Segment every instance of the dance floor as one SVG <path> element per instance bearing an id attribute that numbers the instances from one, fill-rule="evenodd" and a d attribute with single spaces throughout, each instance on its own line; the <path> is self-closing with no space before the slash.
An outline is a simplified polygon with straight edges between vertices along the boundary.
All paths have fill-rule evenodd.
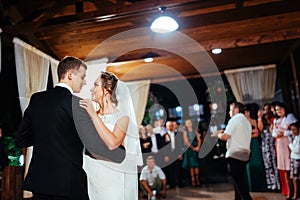
<path id="1" fill-rule="evenodd" d="M 232 185 L 229 183 L 211 183 L 213 184 L 204 185 L 195 188 L 188 186 L 181 188 L 175 187 L 177 188 L 171 188 L 167 190 L 167 198 L 165 199 L 176 200 L 195 200 L 199 199 L 206 200 L 230 200 L 234 199 L 234 194 Z M 252 192 L 251 195 L 253 199 L 254 200 L 284 200 L 285 198 L 281 193 L 277 192 Z M 144 199 L 143 198 L 142 192 L 140 192 L 139 199 L 140 200 Z"/>

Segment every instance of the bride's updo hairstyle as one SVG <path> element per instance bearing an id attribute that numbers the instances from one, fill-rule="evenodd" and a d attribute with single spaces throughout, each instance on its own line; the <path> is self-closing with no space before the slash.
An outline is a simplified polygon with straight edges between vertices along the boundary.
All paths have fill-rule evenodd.
<path id="1" fill-rule="evenodd" d="M 104 72 L 102 71 L 100 75 L 100 78 L 102 82 L 102 87 L 106 89 L 111 96 L 111 100 L 117 107 L 118 102 L 115 91 L 117 86 L 118 79 L 113 73 L 109 72 Z"/>

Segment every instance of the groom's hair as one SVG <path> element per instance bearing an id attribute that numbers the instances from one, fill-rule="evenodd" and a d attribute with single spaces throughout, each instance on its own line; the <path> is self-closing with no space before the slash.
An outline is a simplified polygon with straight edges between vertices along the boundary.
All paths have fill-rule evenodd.
<path id="1" fill-rule="evenodd" d="M 78 70 L 81 66 L 87 69 L 87 66 L 83 61 L 76 57 L 70 56 L 66 56 L 59 62 L 57 70 L 58 78 L 59 81 L 65 77 L 66 73 L 70 70 Z"/>

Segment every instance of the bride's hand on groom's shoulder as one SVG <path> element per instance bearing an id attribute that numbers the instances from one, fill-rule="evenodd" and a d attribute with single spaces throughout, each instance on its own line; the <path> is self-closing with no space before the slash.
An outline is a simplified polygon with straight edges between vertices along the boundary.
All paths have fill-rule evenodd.
<path id="1" fill-rule="evenodd" d="M 96 117 L 94 116 L 98 116 L 97 115 L 91 100 L 87 99 L 83 99 L 79 101 L 79 103 L 80 107 L 84 108 L 87 111 L 91 118 Z"/>

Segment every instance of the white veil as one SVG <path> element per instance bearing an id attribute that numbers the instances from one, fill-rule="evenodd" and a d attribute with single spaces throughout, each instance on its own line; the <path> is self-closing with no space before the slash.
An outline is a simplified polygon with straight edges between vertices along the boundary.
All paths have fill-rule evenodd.
<path id="1" fill-rule="evenodd" d="M 130 162 L 126 162 L 128 163 L 137 165 L 142 166 L 143 164 L 143 160 L 141 150 L 137 124 L 136 117 L 130 92 L 128 88 L 125 83 L 119 80 L 118 80 L 116 89 L 115 91 L 116 97 L 118 101 L 117 109 L 129 117 L 130 121 L 128 127 L 126 136 L 124 140 L 124 144 L 126 149 L 126 159 Z"/>

